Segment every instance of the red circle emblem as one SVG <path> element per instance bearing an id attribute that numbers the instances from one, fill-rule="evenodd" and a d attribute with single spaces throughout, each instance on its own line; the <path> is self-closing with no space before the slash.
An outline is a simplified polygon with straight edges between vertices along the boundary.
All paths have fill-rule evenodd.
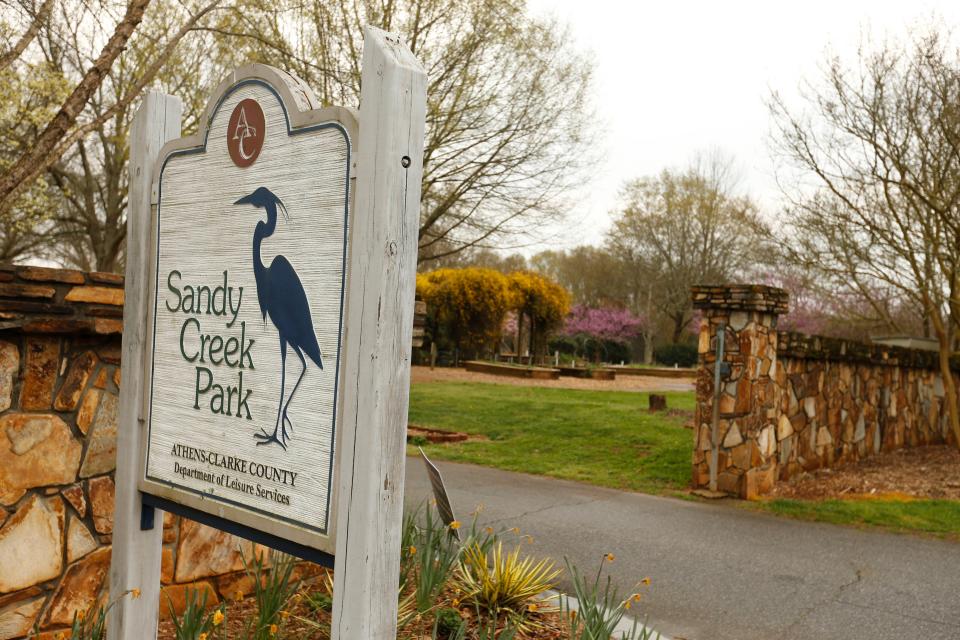
<path id="1" fill-rule="evenodd" d="M 253 99 L 248 99 L 243 100 L 236 105 L 229 120 L 227 131 L 227 143 L 229 154 L 234 164 L 241 168 L 252 165 L 258 157 L 263 145 L 265 134 L 265 117 L 259 104 Z"/>

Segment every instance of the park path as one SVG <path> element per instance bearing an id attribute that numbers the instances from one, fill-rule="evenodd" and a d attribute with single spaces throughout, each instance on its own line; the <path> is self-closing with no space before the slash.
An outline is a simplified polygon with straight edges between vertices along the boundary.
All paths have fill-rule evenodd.
<path id="1" fill-rule="evenodd" d="M 635 582 L 648 575 L 654 581 L 640 608 L 655 628 L 677 640 L 827 640 L 960 639 L 960 544 L 948 541 L 790 520 L 716 503 L 709 504 L 610 490 L 577 483 L 440 461 L 439 466 L 458 516 L 467 521 L 476 504 L 484 504 L 481 522 L 519 528 L 534 538 L 530 551 L 562 561 L 565 555 L 583 571 L 598 566 L 602 553 L 614 553 L 617 559 L 607 567 L 623 590 L 630 590 Z M 431 494 L 423 463 L 417 458 L 407 458 L 407 503 L 427 501 Z"/>
<path id="2" fill-rule="evenodd" d="M 413 384 L 428 382 L 444 382 L 483 383 L 519 386 L 574 389 L 596 391 L 661 392 L 670 391 L 693 391 L 695 387 L 695 379 L 691 377 L 678 379 L 648 376 L 618 375 L 614 381 L 607 381 L 562 377 L 557 380 L 527 379 L 493 375 L 485 373 L 469 372 L 462 368 L 446 367 L 438 367 L 432 370 L 425 366 L 412 366 L 411 371 L 411 380 Z"/>

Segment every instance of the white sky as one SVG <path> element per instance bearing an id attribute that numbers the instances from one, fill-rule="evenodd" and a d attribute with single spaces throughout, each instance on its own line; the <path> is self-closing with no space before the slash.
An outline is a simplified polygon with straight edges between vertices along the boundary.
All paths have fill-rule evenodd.
<path id="1" fill-rule="evenodd" d="M 683 167 L 696 153 L 716 148 L 734 157 L 741 175 L 741 189 L 755 198 L 768 216 L 775 216 L 779 195 L 768 145 L 769 119 L 765 101 L 772 88 L 781 92 L 791 104 L 798 105 L 797 89 L 803 79 L 816 80 L 828 50 L 852 61 L 864 33 L 879 41 L 887 35 L 898 39 L 914 27 L 937 23 L 952 31 L 960 26 L 960 0 L 902 0 L 706 1 L 527 0 L 534 15 L 552 14 L 570 25 L 579 48 L 592 53 L 596 64 L 595 103 L 606 133 L 600 143 L 606 159 L 584 189 L 571 227 L 546 244 L 554 248 L 601 242 L 624 180 L 657 173 L 664 167 Z"/>

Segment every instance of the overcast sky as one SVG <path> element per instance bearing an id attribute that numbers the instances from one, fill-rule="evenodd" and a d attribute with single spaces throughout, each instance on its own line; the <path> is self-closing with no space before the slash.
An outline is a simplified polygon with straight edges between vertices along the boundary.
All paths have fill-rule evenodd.
<path id="1" fill-rule="evenodd" d="M 717 148 L 734 157 L 742 177 L 741 189 L 754 196 L 769 217 L 776 214 L 779 193 L 773 178 L 773 163 L 768 149 L 769 119 L 765 99 L 774 88 L 796 105 L 797 88 L 803 79 L 815 80 L 828 50 L 850 60 L 866 33 L 876 40 L 885 36 L 902 37 L 912 28 L 936 22 L 952 30 L 960 26 L 960 0 L 806 0 L 802 2 L 719 1 L 528 0 L 533 14 L 551 13 L 570 25 L 580 49 L 591 52 L 596 64 L 595 100 L 606 134 L 600 142 L 607 160 L 593 175 L 580 199 L 577 229 L 559 233 L 550 246 L 601 242 L 621 184 L 629 178 L 658 173 L 664 167 L 682 167 L 698 152 Z"/>

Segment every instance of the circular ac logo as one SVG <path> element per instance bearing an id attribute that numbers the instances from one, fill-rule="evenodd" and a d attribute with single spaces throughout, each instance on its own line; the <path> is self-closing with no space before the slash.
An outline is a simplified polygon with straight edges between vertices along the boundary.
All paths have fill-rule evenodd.
<path id="1" fill-rule="evenodd" d="M 241 168 L 252 165 L 257 158 L 262 148 L 265 134 L 265 117 L 259 104 L 253 99 L 248 99 L 243 100 L 236 105 L 229 120 L 227 131 L 227 143 L 229 154 L 234 164 Z"/>

